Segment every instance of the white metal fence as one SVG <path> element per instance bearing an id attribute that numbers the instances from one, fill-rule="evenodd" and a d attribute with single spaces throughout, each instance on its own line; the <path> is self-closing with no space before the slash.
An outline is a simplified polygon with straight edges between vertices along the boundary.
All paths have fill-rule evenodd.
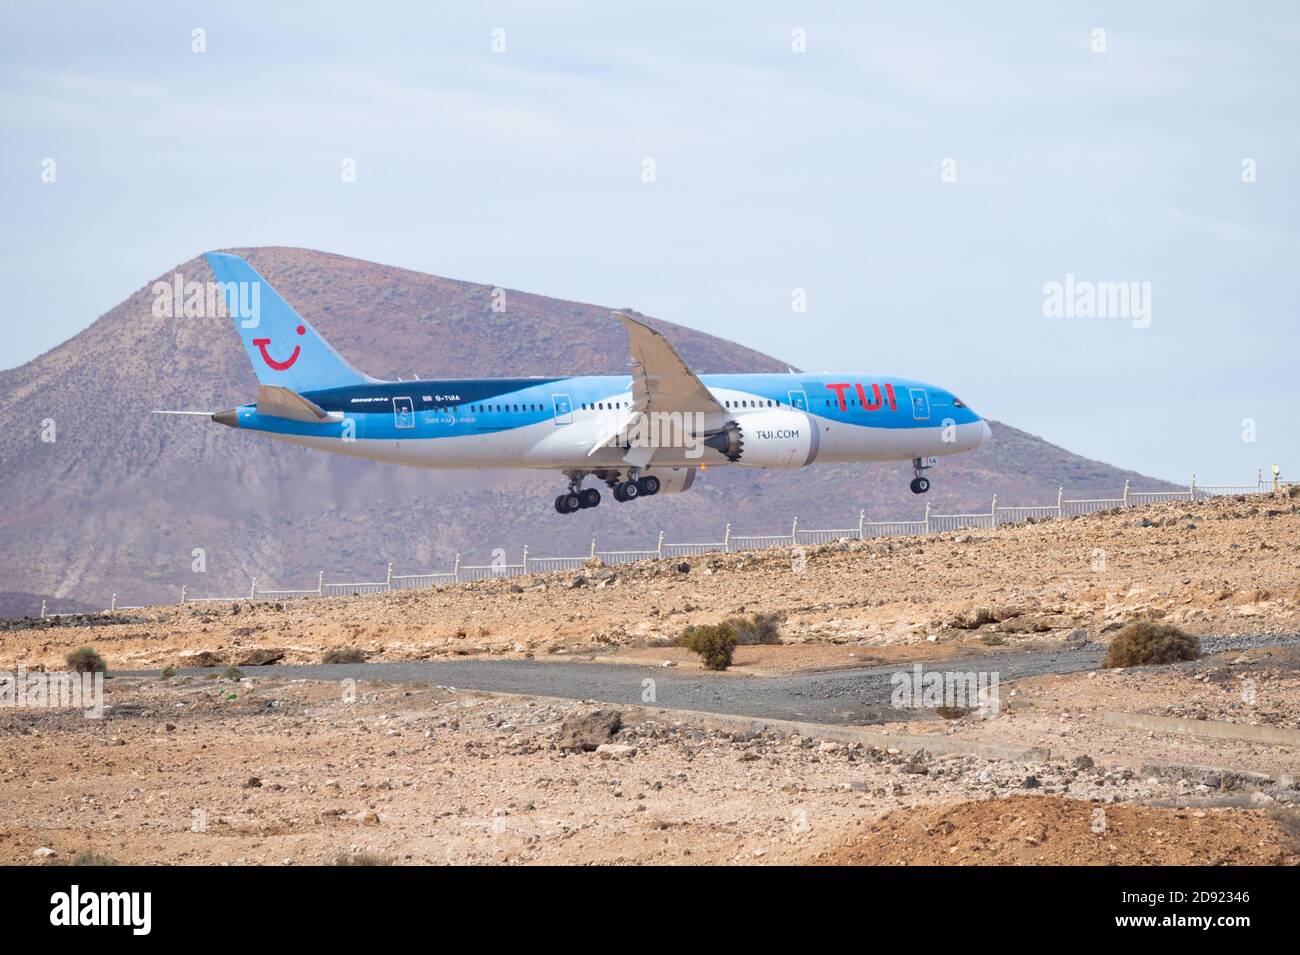
<path id="1" fill-rule="evenodd" d="M 587 556 L 532 556 L 525 545 L 520 564 L 499 560 L 487 565 L 463 565 L 458 554 L 450 571 L 396 575 L 390 562 L 383 580 L 327 582 L 321 570 L 315 589 L 260 589 L 254 576 L 246 595 L 192 597 L 184 585 L 180 591 L 180 603 L 229 602 L 244 600 L 280 600 L 313 597 L 345 596 L 431 587 L 530 574 L 579 571 L 596 557 L 605 565 L 627 564 L 645 560 L 696 556 L 707 553 L 748 551 L 778 547 L 810 546 L 843 540 L 916 535 L 1001 526 L 1035 520 L 1057 519 L 1106 510 L 1177 500 L 1195 501 L 1217 496 L 1267 493 L 1298 483 L 1276 480 L 1265 482 L 1261 469 L 1254 484 L 1198 485 L 1194 474 L 1186 491 L 1132 491 L 1126 481 L 1119 498 L 1066 499 L 1060 487 L 1055 505 L 1003 506 L 994 495 L 988 512 L 940 515 L 927 503 L 921 520 L 867 521 L 865 511 L 860 511 L 856 526 L 836 529 L 802 529 L 794 518 L 789 533 L 734 536 L 728 523 L 719 542 L 667 543 L 661 530 L 655 548 L 624 550 L 600 550 L 595 539 Z M 108 612 L 142 609 L 119 605 L 114 593 Z M 76 615 L 65 613 L 48 613 L 44 599 L 41 606 L 41 618 Z"/>

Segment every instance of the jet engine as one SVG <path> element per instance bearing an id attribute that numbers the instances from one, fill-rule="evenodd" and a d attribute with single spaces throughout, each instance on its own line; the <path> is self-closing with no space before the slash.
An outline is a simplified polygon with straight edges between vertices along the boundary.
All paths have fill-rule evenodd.
<path id="1" fill-rule="evenodd" d="M 807 414 L 796 409 L 782 408 L 757 411 L 741 415 L 705 437 L 704 445 L 724 456 L 731 462 L 742 466 L 765 468 L 800 468 L 812 463 L 817 455 L 820 437 L 818 428 Z"/>

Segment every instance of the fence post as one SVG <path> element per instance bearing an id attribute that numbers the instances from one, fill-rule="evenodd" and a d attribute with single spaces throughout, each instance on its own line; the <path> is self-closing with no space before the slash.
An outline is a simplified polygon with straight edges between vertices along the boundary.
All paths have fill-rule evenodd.
<path id="1" fill-rule="evenodd" d="M 729 552 L 729 545 L 731 534 L 731 526 L 729 522 L 725 528 L 723 545 L 724 543 L 724 552 Z"/>
<path id="2" fill-rule="evenodd" d="M 250 601 L 255 599 L 256 591 L 256 583 L 257 579 L 255 576 L 251 579 L 250 590 Z"/>
<path id="3" fill-rule="evenodd" d="M 591 545 L 591 550 L 590 557 L 595 558 L 597 554 L 597 543 L 595 538 L 593 537 Z"/>
<path id="4" fill-rule="evenodd" d="M 865 513 L 865 509 L 861 509 L 859 515 L 858 531 L 860 540 L 864 539 Z"/>
<path id="5" fill-rule="evenodd" d="M 523 548 L 522 568 L 524 576 L 528 574 L 528 545 L 525 544 Z"/>
<path id="6" fill-rule="evenodd" d="M 459 568 L 461 559 L 459 552 L 455 555 L 453 575 L 455 584 L 459 582 Z"/>
<path id="7" fill-rule="evenodd" d="M 995 529 L 997 526 L 997 496 L 995 493 L 992 498 L 991 511 L 991 519 L 992 525 Z"/>
<path id="8" fill-rule="evenodd" d="M 323 569 L 318 574 L 318 596 L 323 596 L 324 576 Z"/>
<path id="9" fill-rule="evenodd" d="M 1257 482 L 1256 489 L 1257 491 L 1261 489 L 1263 485 L 1262 470 L 1262 466 L 1257 468 Z M 1276 488 L 1277 480 L 1275 476 L 1274 483 Z"/>
<path id="10" fill-rule="evenodd" d="M 1058 502 L 1057 504 L 1058 518 L 1063 517 L 1063 485 L 1058 488 Z"/>
<path id="11" fill-rule="evenodd" d="M 792 522 L 791 539 L 792 547 L 797 541 L 797 533 L 798 521 L 797 516 L 794 517 Z"/>
<path id="12" fill-rule="evenodd" d="M 44 620 L 46 613 L 46 600 L 42 599 L 41 603 L 40 618 Z"/>
<path id="13" fill-rule="evenodd" d="M 116 608 L 116 604 L 117 594 L 111 594 L 110 612 L 115 612 Z"/>
<path id="14" fill-rule="evenodd" d="M 1196 499 L 1196 474 L 1193 472 L 1189 488 L 1190 500 L 1195 501 Z"/>
<path id="15" fill-rule="evenodd" d="M 186 585 L 182 585 L 181 589 L 180 598 L 180 604 L 184 605 L 186 596 Z"/>
<path id="16" fill-rule="evenodd" d="M 391 584 L 392 576 L 392 562 L 388 562 L 387 566 L 386 583 L 386 588 L 391 591 L 392 588 Z"/>
<path id="17" fill-rule="evenodd" d="M 930 523 L 931 505 L 927 502 L 925 507 L 924 526 L 924 533 L 929 533 L 930 529 Z"/>
<path id="18" fill-rule="evenodd" d="M 1124 485 L 1122 496 L 1122 507 L 1126 507 L 1130 505 L 1128 504 L 1129 492 L 1129 479 L 1126 479 Z"/>
<path id="19" fill-rule="evenodd" d="M 656 550 L 656 554 L 657 558 L 662 558 L 662 551 L 664 542 L 665 532 L 661 530 L 658 536 L 658 540 Z"/>

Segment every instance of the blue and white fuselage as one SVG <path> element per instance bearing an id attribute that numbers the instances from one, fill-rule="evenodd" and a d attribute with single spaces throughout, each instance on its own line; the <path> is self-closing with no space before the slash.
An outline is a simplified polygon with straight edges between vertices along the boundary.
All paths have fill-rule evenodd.
<path id="1" fill-rule="evenodd" d="M 588 454 L 601 435 L 618 430 L 630 420 L 633 399 L 630 376 L 584 376 L 547 379 L 451 379 L 375 383 L 302 393 L 330 416 L 317 424 L 259 413 L 257 404 L 236 408 L 233 425 L 306 446 L 387 462 L 433 468 L 525 467 L 551 469 L 624 467 L 622 446 L 608 446 Z M 986 423 L 945 389 L 887 375 L 703 374 L 699 378 L 742 430 L 745 444 L 737 461 L 710 447 L 659 448 L 652 462 L 657 466 L 726 465 L 799 468 L 814 463 L 891 461 L 952 454 L 977 448 L 988 435 Z M 863 384 L 866 403 L 858 397 L 856 385 Z M 874 387 L 881 389 L 881 407 L 877 408 Z M 783 435 L 759 439 L 759 431 Z"/>
<path id="2" fill-rule="evenodd" d="M 921 473 L 935 458 L 977 448 L 989 435 L 988 424 L 946 389 L 891 375 L 775 373 L 695 375 L 661 334 L 639 321 L 620 315 L 629 332 L 634 374 L 623 376 L 378 381 L 354 370 L 241 257 L 213 252 L 208 257 L 259 378 L 258 402 L 211 415 L 219 423 L 316 449 L 385 462 L 429 468 L 524 467 L 564 471 L 570 478 L 570 493 L 556 499 L 560 512 L 597 504 L 600 492 L 580 485 L 589 474 L 607 483 L 620 501 L 646 494 L 687 490 L 699 466 L 798 468 L 818 463 L 912 460 L 917 471 L 912 490 L 921 493 L 930 485 Z M 254 315 L 247 306 L 250 299 L 259 304 Z M 251 297 L 247 284 L 261 285 Z"/>

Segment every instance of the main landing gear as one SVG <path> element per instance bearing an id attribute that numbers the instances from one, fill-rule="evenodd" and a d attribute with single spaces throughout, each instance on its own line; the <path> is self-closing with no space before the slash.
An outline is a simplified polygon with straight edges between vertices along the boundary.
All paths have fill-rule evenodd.
<path id="1" fill-rule="evenodd" d="M 636 479 L 611 483 L 612 492 L 615 500 L 622 502 L 632 501 L 638 498 L 652 496 L 660 490 L 661 484 L 660 479 L 653 475 L 647 475 Z"/>
<path id="2" fill-rule="evenodd" d="M 599 505 L 601 498 L 600 492 L 594 488 L 572 490 L 567 493 L 559 495 L 555 500 L 555 508 L 558 513 L 565 514 L 579 510 L 594 507 Z"/>
<path id="3" fill-rule="evenodd" d="M 569 490 L 555 499 L 555 508 L 558 513 L 567 514 L 580 510 L 598 506 L 601 500 L 601 493 L 595 488 L 582 488 L 581 483 L 588 474 L 593 474 L 604 481 L 611 490 L 615 500 L 622 502 L 631 501 L 643 496 L 652 496 L 661 489 L 661 481 L 656 475 L 635 476 L 635 471 L 624 481 L 619 471 L 575 472 L 565 472 L 569 479 Z"/>
<path id="4" fill-rule="evenodd" d="M 922 458 L 916 458 L 912 461 L 915 476 L 909 485 L 910 490 L 915 494 L 925 494 L 930 488 L 930 481 L 923 476 L 923 471 L 928 469 L 929 465 L 924 464 Z"/>

